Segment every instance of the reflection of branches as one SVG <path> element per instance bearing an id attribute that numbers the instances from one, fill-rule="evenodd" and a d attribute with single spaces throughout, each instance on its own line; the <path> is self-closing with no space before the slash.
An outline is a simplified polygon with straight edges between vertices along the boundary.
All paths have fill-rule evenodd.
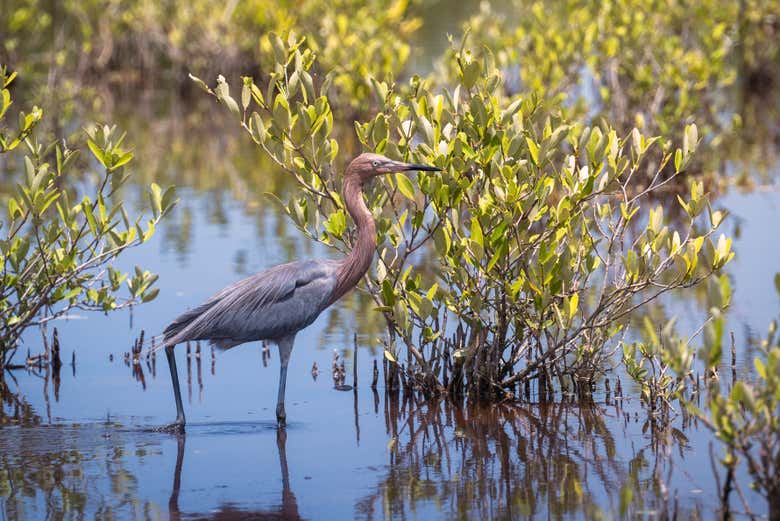
<path id="1" fill-rule="evenodd" d="M 446 512 L 456 513 L 468 519 L 523 519 L 546 515 L 555 519 L 572 514 L 589 518 L 596 514 L 597 504 L 604 505 L 621 490 L 620 512 L 635 511 L 646 502 L 664 511 L 668 504 L 663 475 L 669 451 L 657 449 L 678 439 L 675 435 L 658 442 L 652 435 L 650 450 L 640 449 L 627 464 L 619 458 L 613 433 L 606 423 L 611 418 L 621 423 L 621 410 L 594 404 L 551 403 L 524 405 L 461 406 L 444 400 L 417 405 L 411 398 L 386 395 L 385 420 L 390 442 L 389 471 L 376 490 L 358 502 L 356 509 L 359 518 L 375 520 L 378 505 L 384 505 L 386 517 L 398 518 L 429 503 Z"/>
<path id="2" fill-rule="evenodd" d="M 16 392 L 11 391 L 4 377 L 4 373 L 0 369 L 0 426 L 9 423 L 24 425 L 34 425 L 41 422 L 41 418 L 36 414 L 31 405 L 27 402 L 23 396 Z M 5 371 L 14 382 L 18 389 L 18 384 L 13 374 L 9 371 Z"/>

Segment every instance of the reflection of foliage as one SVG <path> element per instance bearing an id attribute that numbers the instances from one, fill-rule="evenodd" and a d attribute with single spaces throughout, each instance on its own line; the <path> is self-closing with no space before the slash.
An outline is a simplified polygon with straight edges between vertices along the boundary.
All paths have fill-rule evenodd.
<path id="1" fill-rule="evenodd" d="M 87 494 L 86 490 L 75 490 L 67 485 L 71 478 L 82 474 L 83 464 L 81 454 L 76 450 L 63 453 L 28 454 L 23 446 L 18 452 L 26 455 L 22 458 L 5 454 L 0 461 L 0 495 L 6 497 L 5 512 L 9 519 L 23 519 L 33 517 L 34 507 L 30 513 L 25 500 L 42 494 L 47 512 L 72 512 L 80 516 L 83 515 Z"/>
<path id="2" fill-rule="evenodd" d="M 115 424 L 102 426 L 70 427 L 54 426 L 27 429 L 14 441 L 13 450 L 0 451 L 0 517 L 14 521 L 29 519 L 183 519 L 265 519 L 293 521 L 301 519 L 295 495 L 291 489 L 286 454 L 286 431 L 277 432 L 277 444 L 282 481 L 281 499 L 278 504 L 258 509 L 244 509 L 227 502 L 205 512 L 194 512 L 185 505 L 183 513 L 179 506 L 185 443 L 185 436 L 176 437 L 176 462 L 166 513 L 159 504 L 141 497 L 141 480 L 130 470 L 149 458 L 160 459 L 163 454 L 155 434 L 145 433 L 140 440 L 137 433 L 128 439 Z M 164 477 L 168 465 L 159 465 L 154 469 L 148 469 L 144 474 L 145 479 L 162 470 Z M 5 449 L 12 436 L 0 438 L 0 444 Z"/>
<path id="3" fill-rule="evenodd" d="M 739 3 L 739 12 L 736 20 L 738 24 L 738 41 L 740 45 L 739 65 L 743 68 L 741 81 L 747 83 L 746 87 L 750 90 L 760 92 L 765 90 L 780 79 L 777 75 L 777 68 L 780 63 L 780 5 L 774 0 L 744 0 Z"/>
<path id="4" fill-rule="evenodd" d="M 447 401 L 436 401 L 417 407 L 412 400 L 399 401 L 397 396 L 385 395 L 385 418 L 387 431 L 390 436 L 390 469 L 375 491 L 357 504 L 358 519 L 397 519 L 428 506 L 459 515 L 464 519 L 512 519 L 561 518 L 574 515 L 590 519 L 609 517 L 602 509 L 601 495 L 614 496 L 616 483 L 623 483 L 619 507 L 620 516 L 627 516 L 648 508 L 667 511 L 669 504 L 658 486 L 665 459 L 663 452 L 651 447 L 637 451 L 626 466 L 620 461 L 612 431 L 605 421 L 606 409 L 594 405 L 561 403 L 535 406 L 499 406 L 461 408 Z"/>
<path id="5" fill-rule="evenodd" d="M 40 423 L 41 419 L 35 412 L 32 406 L 23 396 L 11 391 L 5 378 L 4 371 L 0 375 L 0 427 L 7 424 L 16 425 L 32 426 Z"/>
<path id="6" fill-rule="evenodd" d="M 87 428 L 47 427 L 37 431 L 29 430 L 19 437 L 14 450 L 0 452 L 0 497 L 3 501 L 3 512 L 10 520 L 35 519 L 83 519 L 88 512 L 101 512 L 101 519 L 129 519 L 136 510 L 149 512 L 158 508 L 151 502 L 138 500 L 139 479 L 126 468 L 127 442 L 114 426 L 108 426 L 113 434 L 107 437 L 100 427 Z M 151 447 L 137 446 L 135 454 L 142 454 Z"/>
<path id="7" fill-rule="evenodd" d="M 320 343 L 320 347 L 336 348 L 340 349 L 347 348 L 352 349 L 354 345 L 354 331 L 359 336 L 359 346 L 369 346 L 371 355 L 385 332 L 385 326 L 380 313 L 375 310 L 375 306 L 371 296 L 366 291 L 354 291 L 342 298 L 339 306 L 332 307 L 327 314 L 328 320 L 325 324 L 324 336 Z M 327 341 L 327 346 L 323 343 Z"/>
<path id="8" fill-rule="evenodd" d="M 175 204 L 175 191 L 171 188 L 163 191 L 155 184 L 151 185 L 150 198 L 153 214 L 144 227 L 139 216 L 131 219 L 116 191 L 129 179 L 124 167 L 134 156 L 121 147 L 125 135 L 119 136 L 114 126 L 92 127 L 86 130 L 88 147 L 103 171 L 94 184 L 86 187 L 86 195 L 78 194 L 71 185 L 77 150 L 70 150 L 67 144 L 40 142 L 32 131 L 43 114 L 37 107 L 29 114 L 20 111 L 18 129 L 6 132 L 4 116 L 11 102 L 8 86 L 14 75 L 6 77 L 4 68 L 0 73 L 0 82 L 3 86 L 0 110 L 0 154 L 12 152 L 23 142 L 27 152 L 16 192 L 7 196 L 8 217 L 3 219 L 4 235 L 0 245 L 0 262 L 3 266 L 0 287 L 0 371 L 15 352 L 20 336 L 28 327 L 43 324 L 74 308 L 109 311 L 154 299 L 159 290 L 152 288 L 157 276 L 136 267 L 134 275 L 114 269 L 113 263 L 122 252 L 145 241 L 154 233 L 155 227 Z M 131 296 L 118 299 L 117 294 L 125 281 Z M 81 198 L 74 205 L 70 200 L 75 195 Z"/>
<path id="9" fill-rule="evenodd" d="M 738 109 L 742 125 L 742 129 L 736 139 L 730 140 L 726 153 L 718 154 L 729 169 L 728 173 L 735 178 L 737 183 L 749 186 L 757 182 L 772 183 L 777 182 L 777 168 L 780 151 L 780 128 L 776 123 L 780 118 L 780 104 L 777 100 L 780 95 L 780 80 L 774 90 L 767 93 L 744 96 Z"/>

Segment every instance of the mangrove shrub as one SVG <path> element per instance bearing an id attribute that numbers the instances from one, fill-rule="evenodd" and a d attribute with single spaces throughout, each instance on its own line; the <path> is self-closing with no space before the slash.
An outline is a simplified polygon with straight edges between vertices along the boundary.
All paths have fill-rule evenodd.
<path id="1" fill-rule="evenodd" d="M 678 198 L 684 216 L 675 228 L 667 223 L 661 206 L 652 207 L 648 199 L 686 169 L 700 140 L 695 124 L 685 127 L 679 149 L 660 137 L 645 137 L 637 128 L 622 136 L 606 123 L 592 127 L 567 119 L 560 105 L 533 94 L 506 96 L 501 75 L 490 51 L 476 55 L 461 47 L 452 54 L 458 83 L 438 90 L 416 76 L 404 88 L 375 80 L 372 87 L 381 109 L 372 119 L 354 126 L 364 148 L 401 160 L 431 163 L 443 168 L 440 174 L 397 175 L 377 181 L 368 194 L 370 208 L 388 210 L 377 217 L 378 261 L 376 272 L 366 277 L 366 287 L 387 320 L 386 356 L 399 371 L 402 385 L 429 393 L 446 389 L 495 398 L 536 381 L 543 396 L 556 385 L 587 389 L 603 371 L 631 312 L 673 288 L 691 287 L 723 267 L 732 257 L 729 238 L 714 236 L 725 215 L 712 209 L 700 183 L 691 183 L 687 194 Z M 302 190 L 279 204 L 306 235 L 345 252 L 353 240 L 339 189 L 338 141 L 332 137 L 333 117 L 325 90 L 314 83 L 308 71 L 315 58 L 304 42 L 271 37 L 273 44 L 284 49 L 264 90 L 247 77 L 236 100 L 222 76 L 213 90 L 196 80 L 234 113 L 254 141 L 297 180 Z M 631 178 L 650 169 L 654 172 L 644 190 L 632 190 Z"/>
<path id="2" fill-rule="evenodd" d="M 100 173 L 80 190 L 75 189 L 81 180 L 81 171 L 89 170 L 84 161 L 79 161 L 79 149 L 57 141 L 43 143 L 36 138 L 35 127 L 43 118 L 43 111 L 35 106 L 29 113 L 18 111 L 18 125 L 13 125 L 7 118 L 12 101 L 9 87 L 15 76 L 2 69 L 0 75 L 2 94 L 0 101 L 0 157 L 7 166 L 19 165 L 18 182 L 13 192 L 5 197 L 6 210 L 1 222 L 0 253 L 0 369 L 14 355 L 23 332 L 32 326 L 41 325 L 74 309 L 108 311 L 151 300 L 159 293 L 153 286 L 157 276 L 138 267 L 129 274 L 114 267 L 113 263 L 123 251 L 151 238 L 157 224 L 172 208 L 176 201 L 173 187 L 164 190 L 152 183 L 149 192 L 152 214 L 150 218 L 128 215 L 118 192 L 128 178 L 127 166 L 134 156 L 123 147 L 124 136 L 111 126 L 94 126 L 86 130 L 86 145 Z M 129 295 L 120 297 L 120 290 L 126 285 Z"/>

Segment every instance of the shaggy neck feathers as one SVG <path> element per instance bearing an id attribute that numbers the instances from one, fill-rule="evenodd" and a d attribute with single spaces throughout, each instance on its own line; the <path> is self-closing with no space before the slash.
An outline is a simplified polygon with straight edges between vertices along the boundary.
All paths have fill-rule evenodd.
<path id="1" fill-rule="evenodd" d="M 330 300 L 331 305 L 356 285 L 367 271 L 371 264 L 376 246 L 376 227 L 371 213 L 364 202 L 362 190 L 362 182 L 359 175 L 352 173 L 349 167 L 344 177 L 343 192 L 346 208 L 355 223 L 357 230 L 357 238 L 352 250 L 340 263 L 337 273 L 337 283 Z"/>

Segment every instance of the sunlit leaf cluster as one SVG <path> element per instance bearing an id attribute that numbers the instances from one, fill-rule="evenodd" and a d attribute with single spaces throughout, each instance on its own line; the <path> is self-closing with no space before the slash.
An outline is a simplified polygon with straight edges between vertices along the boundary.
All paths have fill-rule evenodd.
<path id="1" fill-rule="evenodd" d="M 632 0 L 624 0 L 604 4 L 573 0 L 552 4 L 534 1 L 517 0 L 508 8 L 524 16 L 502 17 L 499 9 L 483 3 L 481 11 L 466 22 L 474 46 L 486 45 L 495 50 L 499 67 L 513 75 L 506 87 L 512 90 L 529 90 L 567 99 L 580 115 L 587 111 L 603 114 L 616 126 L 623 129 L 636 125 L 642 130 L 668 136 L 678 132 L 682 122 L 694 117 L 701 126 L 704 122 L 716 125 L 724 89 L 735 83 L 737 72 L 731 54 L 737 42 L 738 3 L 715 0 L 690 5 L 679 2 L 669 2 L 662 5 Z"/>

